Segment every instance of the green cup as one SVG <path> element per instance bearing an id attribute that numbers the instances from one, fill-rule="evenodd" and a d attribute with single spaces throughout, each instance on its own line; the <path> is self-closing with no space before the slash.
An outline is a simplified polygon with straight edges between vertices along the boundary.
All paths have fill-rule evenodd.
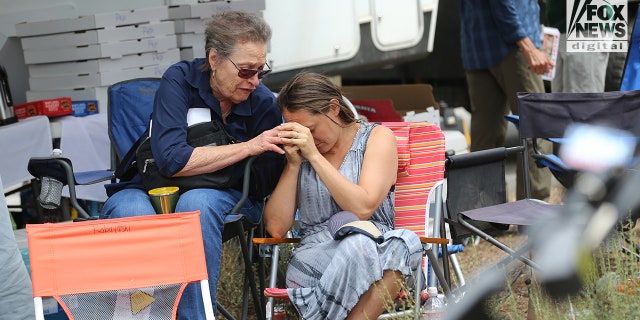
<path id="1" fill-rule="evenodd" d="M 179 198 L 178 187 L 172 186 L 167 187 L 161 187 L 152 189 L 148 191 L 152 204 L 157 214 L 167 214 L 174 213 L 177 202 Z"/>

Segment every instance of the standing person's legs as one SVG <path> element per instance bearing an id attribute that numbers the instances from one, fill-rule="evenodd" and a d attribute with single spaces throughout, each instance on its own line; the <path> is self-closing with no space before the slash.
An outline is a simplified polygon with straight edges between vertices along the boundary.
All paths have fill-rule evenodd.
<path id="1" fill-rule="evenodd" d="M 475 151 L 488 149 L 503 146 L 506 134 L 506 122 L 503 117 L 508 113 L 506 97 L 493 76 L 488 70 L 467 70 L 466 75 L 471 107 L 471 123 L 470 128 L 471 142 L 470 151 Z"/>
<path id="2" fill-rule="evenodd" d="M 561 34 L 560 37 L 557 56 L 555 64 L 555 73 L 554 77 L 550 82 L 551 92 L 562 92 L 565 88 L 565 81 L 569 82 L 570 81 L 568 72 L 569 66 L 565 64 L 565 59 L 567 59 L 566 44 L 566 34 Z"/>
<path id="3" fill-rule="evenodd" d="M 558 52 L 558 59 L 556 63 L 556 73 L 554 78 L 551 83 L 552 92 L 604 92 L 605 88 L 605 81 L 609 56 L 609 52 L 566 52 L 566 34 L 561 34 Z"/>
<path id="4" fill-rule="evenodd" d="M 513 114 L 518 114 L 518 109 L 517 92 L 536 92 L 541 93 L 545 92 L 544 85 L 541 76 L 530 71 L 528 63 L 521 51 L 517 50 L 508 56 L 497 66 L 491 69 L 492 72 L 507 94 L 508 105 Z M 538 168 L 531 156 L 531 140 L 528 143 L 529 155 L 528 169 L 530 180 L 530 189 L 532 198 L 541 199 L 547 199 L 550 193 L 551 175 L 550 171 L 546 168 Z M 516 195 L 517 199 L 521 199 L 525 197 L 522 167 L 517 165 L 517 172 Z M 552 150 L 552 145 L 549 141 L 538 139 L 538 146 L 540 151 L 544 153 L 550 153 Z"/>
<path id="5" fill-rule="evenodd" d="M 222 234 L 224 227 L 225 216 L 230 212 L 241 197 L 241 193 L 233 189 L 220 190 L 212 189 L 196 189 L 185 192 L 181 195 L 176 207 L 176 212 L 189 212 L 199 210 L 201 223 L 211 297 L 215 308 L 216 300 L 216 289 L 218 281 L 222 251 Z M 189 284 L 185 289 L 179 304 L 178 319 L 204 319 L 204 310 L 201 292 L 199 284 Z M 262 206 L 248 200 L 240 212 L 257 222 L 262 212 Z"/>

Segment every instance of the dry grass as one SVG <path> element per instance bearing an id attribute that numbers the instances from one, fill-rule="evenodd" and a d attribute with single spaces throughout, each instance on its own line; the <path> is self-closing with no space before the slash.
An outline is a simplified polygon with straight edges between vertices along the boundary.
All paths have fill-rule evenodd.
<path id="1" fill-rule="evenodd" d="M 492 317 L 496 319 L 616 319 L 640 319 L 640 301 L 636 295 L 640 294 L 640 263 L 623 252 L 619 247 L 604 248 L 591 253 L 581 264 L 583 287 L 580 292 L 570 297 L 563 297 L 559 299 L 551 299 L 542 289 L 533 272 L 517 261 L 506 266 L 509 271 L 505 278 L 504 290 L 487 300 L 487 304 L 492 310 Z M 240 308 L 242 281 L 242 262 L 237 245 L 233 241 L 223 245 L 223 259 L 217 298 L 235 314 L 240 314 Z M 467 245 L 464 252 L 457 254 L 465 279 L 469 282 L 493 265 L 507 256 L 503 251 L 484 241 L 480 241 L 477 245 Z M 514 229 L 496 237 L 511 247 L 518 247 L 527 241 L 526 235 Z M 557 186 L 553 190 L 550 202 L 561 202 L 565 190 Z M 640 228 L 636 225 L 635 229 L 628 231 L 636 243 L 640 243 Z M 293 310 L 287 303 L 287 319 L 298 319 Z M 249 319 L 257 319 L 250 303 Z M 281 259 L 284 268 L 285 259 Z M 225 319 L 219 314 L 218 319 Z"/>
<path id="2" fill-rule="evenodd" d="M 505 278 L 504 289 L 486 301 L 493 318 L 500 319 L 640 319 L 640 301 L 636 295 L 640 293 L 640 262 L 630 255 L 623 253 L 621 245 L 625 244 L 628 249 L 635 250 L 635 244 L 616 241 L 607 241 L 597 251 L 584 253 L 580 260 L 578 274 L 582 287 L 578 292 L 569 296 L 550 298 L 542 285 L 538 281 L 536 274 L 519 262 L 513 262 L 506 267 L 510 271 Z M 457 254 L 466 280 L 482 277 L 482 272 L 508 256 L 503 251 L 483 240 L 476 245 L 467 245 L 463 253 Z M 511 247 L 518 247 L 527 241 L 526 234 L 512 230 L 496 238 Z M 557 186 L 552 190 L 551 203 L 560 203 L 564 194 L 564 189 Z M 637 224 L 635 228 L 626 232 L 635 243 L 640 243 L 640 230 Z M 619 239 L 622 233 L 614 233 L 610 239 Z"/>

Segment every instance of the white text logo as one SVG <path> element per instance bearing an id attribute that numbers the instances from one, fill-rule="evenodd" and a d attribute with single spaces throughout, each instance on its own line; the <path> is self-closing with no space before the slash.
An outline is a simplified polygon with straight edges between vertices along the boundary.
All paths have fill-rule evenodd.
<path id="1" fill-rule="evenodd" d="M 567 52 L 627 52 L 628 47 L 627 36 L 628 17 L 627 12 L 627 0 L 569 0 L 567 3 Z"/>

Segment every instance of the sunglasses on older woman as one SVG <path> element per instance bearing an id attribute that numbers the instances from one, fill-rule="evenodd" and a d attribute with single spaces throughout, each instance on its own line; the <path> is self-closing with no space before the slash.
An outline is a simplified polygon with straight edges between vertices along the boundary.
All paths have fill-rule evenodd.
<path id="1" fill-rule="evenodd" d="M 265 70 L 261 69 L 259 69 L 239 68 L 230 58 L 227 58 L 233 65 L 238 71 L 238 77 L 242 78 L 243 79 L 249 79 L 253 77 L 253 76 L 257 74 L 259 80 L 260 79 L 261 79 L 266 75 L 272 71 L 269 65 L 265 62 L 265 64 L 269 69 Z"/>

